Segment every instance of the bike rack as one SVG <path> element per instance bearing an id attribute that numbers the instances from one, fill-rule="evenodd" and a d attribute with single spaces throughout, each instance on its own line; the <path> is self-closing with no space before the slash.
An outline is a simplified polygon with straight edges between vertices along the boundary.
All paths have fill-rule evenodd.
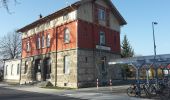
<path id="1" fill-rule="evenodd" d="M 167 71 L 168 69 L 168 80 L 170 80 L 169 75 L 170 77 L 170 66 L 167 65 L 170 65 L 170 55 L 166 56 L 168 55 L 158 55 L 158 57 L 157 55 L 155 59 L 154 56 L 149 56 L 135 57 L 127 58 L 117 59 L 109 62 L 109 65 L 123 64 L 127 64 L 133 66 L 136 70 L 136 76 L 137 86 L 139 90 L 139 94 L 140 92 L 140 72 L 141 68 L 143 68 L 144 67 L 146 71 L 147 81 L 148 85 L 149 83 L 149 72 L 148 72 L 152 65 L 155 71 L 155 75 L 154 76 L 156 84 L 158 84 L 158 70 L 160 67 L 161 65 L 162 67 L 162 71 L 166 69 Z"/>

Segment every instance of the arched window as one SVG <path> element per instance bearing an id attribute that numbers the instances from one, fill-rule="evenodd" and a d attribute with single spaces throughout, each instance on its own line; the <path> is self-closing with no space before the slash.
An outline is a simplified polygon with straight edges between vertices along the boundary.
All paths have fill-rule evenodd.
<path id="1" fill-rule="evenodd" d="M 42 41 L 41 39 L 42 44 L 41 42 L 42 48 L 44 48 L 44 40 L 45 42 L 44 34 L 42 34 Z"/>
<path id="2" fill-rule="evenodd" d="M 41 44 L 40 46 L 41 42 L 40 39 L 41 41 L 39 34 L 37 37 L 36 44 L 36 48 L 39 49 L 40 49 L 40 48 Z"/>
<path id="3" fill-rule="evenodd" d="M 69 43 L 70 41 L 70 32 L 68 28 L 66 28 L 64 32 L 64 41 L 65 43 Z"/>
<path id="4" fill-rule="evenodd" d="M 27 41 L 26 47 L 26 51 L 29 52 L 30 50 L 30 41 Z"/>
<path id="5" fill-rule="evenodd" d="M 49 47 L 50 47 L 50 34 L 48 33 L 46 37 L 46 46 Z"/>

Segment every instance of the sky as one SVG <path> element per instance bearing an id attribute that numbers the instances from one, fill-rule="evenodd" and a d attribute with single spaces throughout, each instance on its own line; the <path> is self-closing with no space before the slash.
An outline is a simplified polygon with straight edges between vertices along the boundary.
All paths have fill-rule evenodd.
<path id="1" fill-rule="evenodd" d="M 118 10 L 127 22 L 128 24 L 124 26 L 122 26 L 121 31 L 121 41 L 126 33 L 130 43 L 134 50 L 136 55 L 152 55 L 154 54 L 153 45 L 153 39 L 152 22 L 156 22 L 159 24 L 154 26 L 155 30 L 155 34 L 157 50 L 157 54 L 170 54 L 170 46 L 169 42 L 170 34 L 169 28 L 170 30 L 170 0 L 112 0 L 114 5 L 115 5 Z M 2 37 L 9 32 L 11 32 L 15 30 L 23 27 L 31 23 L 39 18 L 39 14 L 41 14 L 45 16 L 54 12 L 62 8 L 67 6 L 67 4 L 70 4 L 78 0 L 18 0 L 19 3 L 15 4 L 12 0 L 9 0 L 9 7 L 10 11 L 12 14 L 7 13 L 6 9 L 2 8 L 0 4 L 0 37 Z M 65 2 L 67 1 L 68 3 Z"/>

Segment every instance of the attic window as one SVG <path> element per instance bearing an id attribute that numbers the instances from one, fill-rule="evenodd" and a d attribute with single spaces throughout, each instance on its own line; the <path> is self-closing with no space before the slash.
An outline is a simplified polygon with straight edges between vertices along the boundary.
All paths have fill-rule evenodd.
<path id="1" fill-rule="evenodd" d="M 106 13 L 104 9 L 99 8 L 98 11 L 98 16 L 99 20 L 105 21 Z"/>
<path id="2" fill-rule="evenodd" d="M 68 13 L 66 13 L 63 15 L 63 19 L 64 21 L 69 19 L 69 17 Z"/>

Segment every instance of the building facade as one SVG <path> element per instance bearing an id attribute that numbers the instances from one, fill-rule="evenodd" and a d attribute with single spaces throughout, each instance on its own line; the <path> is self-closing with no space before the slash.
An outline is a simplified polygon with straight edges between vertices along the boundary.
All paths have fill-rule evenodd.
<path id="1" fill-rule="evenodd" d="M 22 32 L 22 58 L 21 79 L 21 83 L 27 83 L 37 81 L 50 81 L 53 85 L 77 88 L 96 84 L 95 83 L 97 78 L 102 82 L 106 81 L 111 78 L 115 79 L 119 77 L 118 72 L 120 71 L 115 71 L 115 76 L 113 73 L 114 68 L 109 68 L 108 63 L 109 59 L 113 59 L 120 58 L 120 30 L 121 26 L 126 24 L 126 22 L 115 7 L 110 0 L 81 0 L 50 15 L 43 17 L 32 23 L 18 30 L 18 32 Z"/>
<path id="2" fill-rule="evenodd" d="M 8 60 L 4 61 L 4 73 L 3 77 L 4 75 L 4 80 L 5 82 L 18 83 L 20 82 L 20 72 L 21 60 L 19 59 L 14 59 L 12 60 Z"/>

